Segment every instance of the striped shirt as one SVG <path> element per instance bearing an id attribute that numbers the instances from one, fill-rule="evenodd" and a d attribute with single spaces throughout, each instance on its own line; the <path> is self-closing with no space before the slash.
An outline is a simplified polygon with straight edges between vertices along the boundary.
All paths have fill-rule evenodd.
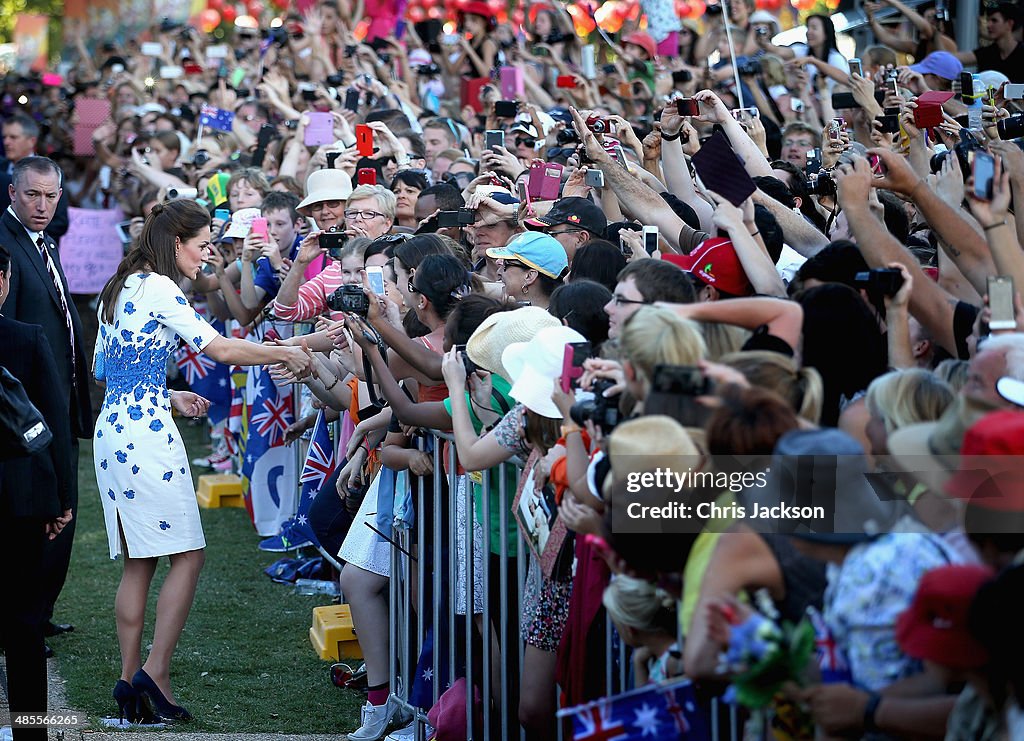
<path id="1" fill-rule="evenodd" d="M 296 303 L 288 305 L 281 303 L 279 299 L 274 299 L 273 310 L 275 315 L 289 321 L 304 321 L 312 319 L 324 313 L 327 308 L 327 298 L 343 284 L 341 261 L 331 260 L 324 270 L 299 287 Z M 341 312 L 331 312 L 331 319 L 339 319 L 344 317 Z"/>

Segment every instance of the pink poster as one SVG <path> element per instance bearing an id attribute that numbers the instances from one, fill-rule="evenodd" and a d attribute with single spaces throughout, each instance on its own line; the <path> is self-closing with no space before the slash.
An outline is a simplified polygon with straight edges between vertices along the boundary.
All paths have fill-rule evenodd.
<path id="1" fill-rule="evenodd" d="M 124 247 L 115 227 L 124 218 L 120 209 L 85 209 L 70 207 L 68 211 L 69 225 L 67 233 L 61 238 L 59 248 L 60 260 L 71 294 L 98 294 L 107 281 L 115 272 L 124 254 Z"/>

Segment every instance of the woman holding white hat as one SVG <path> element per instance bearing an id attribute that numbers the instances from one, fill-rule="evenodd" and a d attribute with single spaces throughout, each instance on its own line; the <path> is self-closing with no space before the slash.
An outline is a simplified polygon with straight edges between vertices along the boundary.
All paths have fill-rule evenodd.
<path id="1" fill-rule="evenodd" d="M 586 341 L 582 335 L 568 327 L 556 326 L 540 330 L 530 341 L 510 343 L 501 354 L 501 363 L 512 384 L 510 394 L 518 403 L 491 431 L 481 437 L 474 431 L 465 397 L 466 374 L 459 353 L 454 349 L 445 356 L 442 368 L 451 395 L 453 427 L 461 464 L 468 470 L 485 470 L 517 455 L 539 463 L 557 441 L 562 414 L 551 398 L 560 375 L 566 343 Z M 526 643 L 520 690 L 519 719 L 528 732 L 540 736 L 554 734 L 556 652 L 567 619 L 572 583 L 570 574 L 562 574 L 560 578 L 539 580 L 539 565 L 534 561 L 522 610 L 524 618 L 521 631 Z M 524 470 L 524 477 L 533 474 L 531 470 Z"/>

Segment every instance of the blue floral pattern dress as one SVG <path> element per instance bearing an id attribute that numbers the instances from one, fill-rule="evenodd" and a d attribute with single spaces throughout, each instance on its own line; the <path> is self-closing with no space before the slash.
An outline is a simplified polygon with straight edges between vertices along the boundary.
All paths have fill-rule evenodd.
<path id="1" fill-rule="evenodd" d="M 205 541 L 186 451 L 173 420 L 166 380 L 167 362 L 180 337 L 198 352 L 220 335 L 197 314 L 173 280 L 155 273 L 138 273 L 128 277 L 118 298 L 112 325 L 101 321 L 96 350 L 96 369 L 102 368 L 107 391 L 94 434 L 94 466 L 103 508 L 111 559 L 116 559 L 122 550 L 118 529 L 119 522 L 130 558 L 156 557 L 205 548 Z"/>

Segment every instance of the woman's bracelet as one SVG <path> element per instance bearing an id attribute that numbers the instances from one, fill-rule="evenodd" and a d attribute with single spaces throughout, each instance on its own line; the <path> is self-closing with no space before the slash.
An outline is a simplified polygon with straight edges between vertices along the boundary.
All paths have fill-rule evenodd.
<path id="1" fill-rule="evenodd" d="M 1007 225 L 1008 222 L 1004 219 L 1003 221 L 997 222 L 989 225 L 983 226 L 983 230 L 987 232 L 987 231 L 1003 226 Z"/>
<path id="2" fill-rule="evenodd" d="M 667 134 L 663 132 L 662 133 L 661 137 L 663 141 L 674 141 L 680 138 L 682 133 L 681 129 L 677 133 L 673 135 Z"/>
<path id="3" fill-rule="evenodd" d="M 324 386 L 324 391 L 329 391 L 333 389 L 338 383 L 340 379 L 340 377 L 336 376 L 334 376 L 334 381 L 328 386 Z"/>

